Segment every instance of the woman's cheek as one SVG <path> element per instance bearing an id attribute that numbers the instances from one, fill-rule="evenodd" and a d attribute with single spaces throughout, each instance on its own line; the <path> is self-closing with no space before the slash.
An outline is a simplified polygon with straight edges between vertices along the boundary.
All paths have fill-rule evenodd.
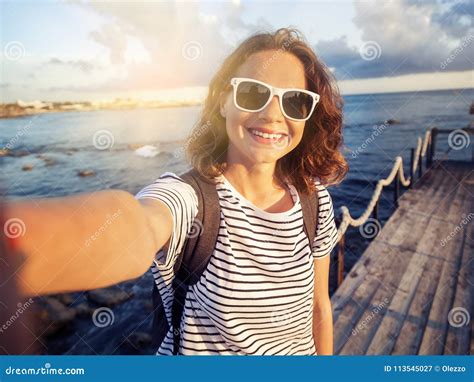
<path id="1" fill-rule="evenodd" d="M 291 137 L 290 147 L 290 151 L 291 151 L 297 147 L 301 141 L 303 136 L 304 126 L 304 124 L 302 127 L 298 127 L 294 128 L 294 132 Z"/>

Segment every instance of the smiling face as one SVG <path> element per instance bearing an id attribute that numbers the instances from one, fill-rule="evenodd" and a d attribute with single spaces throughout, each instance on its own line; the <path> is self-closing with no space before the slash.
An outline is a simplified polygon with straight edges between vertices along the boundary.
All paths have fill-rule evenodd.
<path id="1" fill-rule="evenodd" d="M 270 103 L 261 112 L 247 112 L 239 110 L 234 104 L 232 89 L 224 95 L 221 101 L 221 114 L 226 118 L 226 129 L 229 139 L 229 144 L 227 152 L 227 163 L 242 163 L 247 166 L 252 167 L 258 164 L 275 164 L 277 160 L 281 158 L 294 149 L 302 139 L 305 121 L 296 121 L 288 119 L 283 115 L 278 97 L 274 96 Z M 274 87 L 287 88 L 308 89 L 303 64 L 295 55 L 285 52 L 272 50 L 259 52 L 252 55 L 240 66 L 234 76 L 255 79 L 266 83 Z"/>

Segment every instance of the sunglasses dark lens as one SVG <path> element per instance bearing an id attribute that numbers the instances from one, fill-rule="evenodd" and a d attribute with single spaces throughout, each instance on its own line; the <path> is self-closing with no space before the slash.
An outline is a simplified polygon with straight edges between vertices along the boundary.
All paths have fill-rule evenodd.
<path id="1" fill-rule="evenodd" d="M 258 110 L 263 107 L 268 100 L 270 96 L 270 89 L 260 84 L 252 82 L 242 82 L 237 86 L 236 99 L 237 105 L 245 109 L 250 110 Z"/>
<path id="2" fill-rule="evenodd" d="M 297 119 L 303 119 L 307 118 L 312 109 L 313 104 L 314 100 L 309 94 L 303 92 L 297 91 L 287 91 L 283 96 L 283 107 L 285 112 L 289 117 Z"/>

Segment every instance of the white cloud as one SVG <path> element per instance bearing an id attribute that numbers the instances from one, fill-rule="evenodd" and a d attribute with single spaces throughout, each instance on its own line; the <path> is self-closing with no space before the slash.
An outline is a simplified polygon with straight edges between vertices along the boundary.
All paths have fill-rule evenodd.
<path id="1" fill-rule="evenodd" d="M 337 75 L 342 79 L 357 78 L 366 78 L 388 76 L 395 76 L 413 73 L 433 72 L 441 70 L 441 63 L 470 36 L 474 36 L 474 27 L 472 23 L 473 6 L 468 6 L 468 2 L 451 2 L 451 6 L 447 7 L 435 2 L 427 2 L 407 0 L 381 2 L 368 1 L 354 1 L 356 14 L 353 21 L 360 30 L 362 42 L 361 46 L 349 46 L 345 37 L 341 37 L 328 41 L 319 41 L 315 49 L 329 65 L 335 67 Z M 474 49 L 463 49 L 450 64 L 449 70 L 466 70 L 471 68 L 474 60 Z M 364 60 L 359 51 L 365 42 L 374 42 L 380 50 L 378 59 Z M 453 25 L 453 19 L 464 20 L 462 27 L 458 24 Z M 469 19 L 470 23 L 465 22 Z"/>
<path id="2" fill-rule="evenodd" d="M 99 30 L 95 30 L 90 33 L 90 37 L 96 42 L 105 46 L 109 48 L 110 54 L 110 64 L 123 64 L 125 59 L 125 52 L 127 48 L 127 39 L 125 34 L 121 30 L 115 23 L 108 23 L 103 25 Z"/>
<path id="3" fill-rule="evenodd" d="M 132 3 L 110 2 L 95 2 L 82 5 L 92 11 L 101 14 L 107 21 L 101 28 L 91 33 L 92 38 L 109 50 L 111 64 L 122 64 L 126 62 L 126 53 L 130 38 L 136 39 L 143 53 L 146 53 L 146 59 L 136 60 L 127 67 L 128 77 L 123 81 L 117 82 L 114 77 L 107 86 L 114 84 L 119 88 L 135 87 L 142 88 L 158 88 L 206 85 L 224 57 L 238 37 L 248 35 L 254 26 L 244 24 L 241 18 L 242 7 L 229 3 L 218 4 L 214 14 L 202 12 L 198 3 L 194 2 L 152 2 L 140 7 Z M 199 50 L 197 59 L 189 60 L 182 51 L 191 42 L 195 42 Z"/>

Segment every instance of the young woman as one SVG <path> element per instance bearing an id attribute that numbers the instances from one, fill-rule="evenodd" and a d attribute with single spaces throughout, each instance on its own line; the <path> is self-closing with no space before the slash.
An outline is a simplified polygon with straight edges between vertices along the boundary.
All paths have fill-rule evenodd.
<path id="1" fill-rule="evenodd" d="M 331 199 L 324 185 L 338 183 L 347 171 L 347 165 L 339 150 L 342 143 L 342 102 L 331 74 L 296 30 L 281 29 L 273 33 L 257 34 L 244 41 L 225 61 L 211 82 L 201 117 L 186 145 L 191 164 L 204 177 L 215 183 L 221 211 L 219 233 L 211 258 L 199 282 L 187 291 L 181 327 L 179 354 L 333 354 L 332 314 L 328 288 L 330 253 L 336 242 L 337 235 Z M 199 206 L 194 189 L 177 175 L 168 172 L 133 196 L 123 191 L 113 190 L 67 197 L 9 204 L 9 217 L 21 219 L 27 228 L 15 245 L 27 257 L 19 276 L 20 287 L 27 295 L 98 288 L 137 277 L 151 266 L 168 315 L 173 295 L 174 264 L 193 228 Z M 304 231 L 300 194 L 318 194 L 319 209 L 315 239 L 310 243 Z M 172 354 L 172 328 L 157 350 L 157 354 Z M 91 240 L 91 234 L 104 224 L 107 215 L 118 211 L 118 217 Z"/>

